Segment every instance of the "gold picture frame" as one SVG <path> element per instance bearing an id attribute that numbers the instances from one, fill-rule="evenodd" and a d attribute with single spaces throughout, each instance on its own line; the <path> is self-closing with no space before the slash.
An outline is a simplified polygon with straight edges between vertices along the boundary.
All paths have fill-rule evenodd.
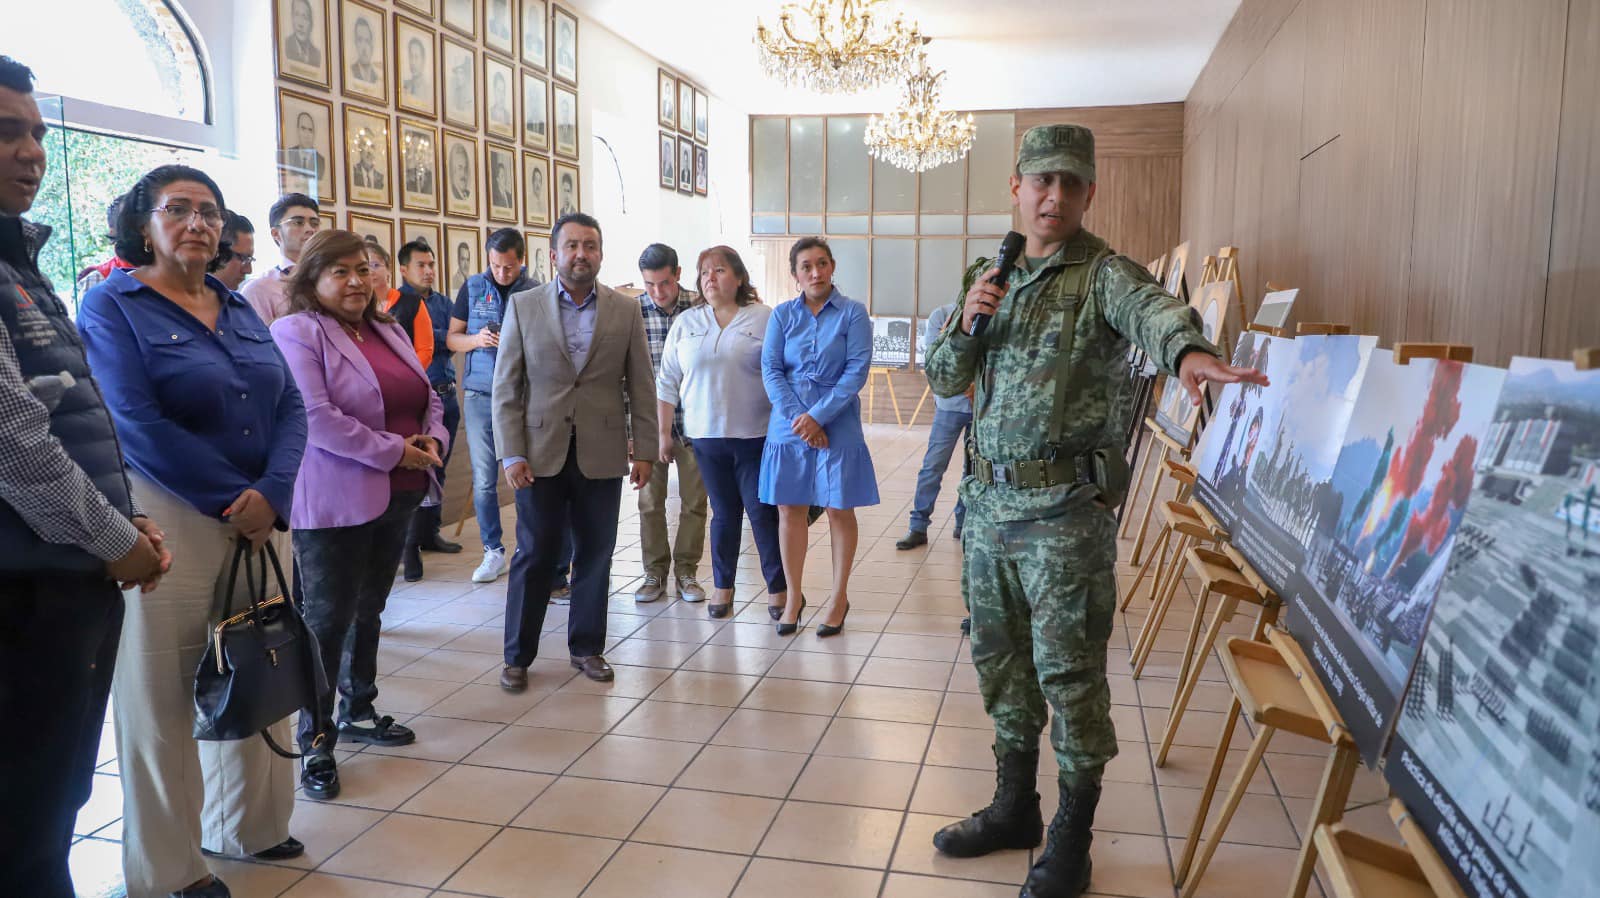
<path id="1" fill-rule="evenodd" d="M 522 98 L 522 142 L 525 148 L 548 152 L 550 148 L 550 91 L 548 81 L 542 76 L 525 70 L 521 75 Z"/>
<path id="2" fill-rule="evenodd" d="M 542 72 L 548 73 L 549 63 L 549 15 L 547 3 L 543 0 L 522 0 L 521 6 L 520 53 L 523 64 L 534 68 Z"/>
<path id="3" fill-rule="evenodd" d="M 574 87 L 578 86 L 578 57 L 579 51 L 578 36 L 579 20 L 575 14 L 557 5 L 552 4 L 552 34 L 551 38 L 552 54 L 550 71 L 555 78 Z"/>
<path id="4" fill-rule="evenodd" d="M 332 203 L 337 201 L 333 148 L 333 104 L 325 99 L 281 88 L 278 92 L 278 181 L 280 194 L 301 193 L 315 197 L 321 203 Z"/>
<path id="5" fill-rule="evenodd" d="M 492 221 L 518 225 L 521 216 L 518 205 L 518 195 L 519 189 L 516 150 L 511 147 L 486 141 L 485 150 L 485 178 L 487 218 Z"/>
<path id="6" fill-rule="evenodd" d="M 551 209 L 551 160 L 545 156 L 523 152 L 523 186 L 524 224 L 530 227 L 549 227 L 552 222 Z"/>
<path id="7" fill-rule="evenodd" d="M 445 225 L 444 248 L 434 256 L 441 266 L 439 272 L 440 283 L 447 284 L 449 288 L 445 295 L 453 297 L 457 295 L 468 277 L 483 271 L 480 256 L 484 241 L 477 226 Z"/>
<path id="8" fill-rule="evenodd" d="M 441 119 L 447 124 L 473 131 L 478 130 L 479 115 L 478 66 L 478 52 L 474 47 L 447 35 L 441 35 L 440 50 L 440 93 Z"/>
<path id="9" fill-rule="evenodd" d="M 436 221 L 430 221 L 415 219 L 401 219 L 400 228 L 399 243 L 395 251 L 397 256 L 399 248 L 417 239 L 422 239 L 437 257 L 438 249 L 443 245 L 441 224 Z M 395 263 L 398 267 L 398 258 Z"/>
<path id="10" fill-rule="evenodd" d="M 347 226 L 349 230 L 365 238 L 374 238 L 391 257 L 398 251 L 399 245 L 394 242 L 395 232 L 395 222 L 390 219 L 347 211 Z"/>
<path id="11" fill-rule="evenodd" d="M 479 215 L 477 170 L 479 154 L 478 142 L 476 137 L 445 129 L 442 133 L 441 144 L 441 161 L 443 168 L 441 191 L 445 214 L 450 216 L 477 219 Z"/>
<path id="12" fill-rule="evenodd" d="M 483 0 L 483 13 L 482 42 L 484 47 L 513 60 L 517 59 L 517 54 L 520 35 L 517 30 L 516 0 Z"/>
<path id="13" fill-rule="evenodd" d="M 340 23 L 341 57 L 341 92 L 347 97 L 384 106 L 389 104 L 388 17 L 385 11 L 361 0 L 341 0 Z"/>
<path id="14" fill-rule="evenodd" d="M 516 71 L 511 64 L 485 53 L 483 60 L 483 90 L 484 130 L 488 135 L 510 141 L 516 140 L 518 136 Z"/>
<path id="15" fill-rule="evenodd" d="M 394 197 L 390 151 L 391 127 L 389 114 L 347 105 L 343 109 L 343 127 L 346 195 L 350 204 L 390 208 L 394 205 Z"/>
<path id="16" fill-rule="evenodd" d="M 435 213 L 439 212 L 439 166 L 440 150 L 438 128 L 431 123 L 402 118 L 397 119 L 396 141 L 400 178 L 399 205 L 404 210 Z"/>
<path id="17" fill-rule="evenodd" d="M 553 163 L 553 177 L 552 194 L 555 218 L 558 219 L 574 212 L 582 211 L 580 172 L 577 165 L 558 160 Z"/>
<path id="18" fill-rule="evenodd" d="M 680 79 L 678 94 L 678 115 L 677 130 L 684 134 L 693 136 L 694 127 L 695 89 L 689 82 Z"/>
<path id="19" fill-rule="evenodd" d="M 478 33 L 478 14 L 479 0 L 441 0 L 442 6 L 440 10 L 439 21 L 442 26 L 470 40 L 476 40 Z"/>
<path id="20" fill-rule="evenodd" d="M 551 261 L 551 242 L 549 233 L 526 231 L 525 236 L 525 263 L 529 277 L 541 284 L 550 281 Z"/>
<path id="21" fill-rule="evenodd" d="M 579 158 L 579 125 L 577 93 L 569 87 L 555 83 L 552 87 L 553 100 L 552 105 L 552 145 L 555 153 L 573 159 Z"/>
<path id="22" fill-rule="evenodd" d="M 274 0 L 274 56 L 278 77 L 332 90 L 332 50 L 329 36 L 331 32 L 328 0 Z"/>
<path id="23" fill-rule="evenodd" d="M 401 111 L 431 118 L 438 116 L 438 83 L 436 75 L 437 35 L 433 30 L 412 19 L 396 14 L 394 18 L 394 60 L 396 107 Z"/>
<path id="24" fill-rule="evenodd" d="M 658 69 L 658 122 L 661 127 L 670 130 L 676 128 L 677 114 L 677 78 L 664 69 Z"/>

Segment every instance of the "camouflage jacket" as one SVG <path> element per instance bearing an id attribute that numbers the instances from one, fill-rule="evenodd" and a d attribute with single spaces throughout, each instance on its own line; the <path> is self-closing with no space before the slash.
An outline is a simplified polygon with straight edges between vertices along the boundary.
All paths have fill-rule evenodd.
<path id="1" fill-rule="evenodd" d="M 1065 316 L 1072 314 L 1067 273 L 1072 265 L 1087 264 L 1106 243 L 1082 229 L 1035 271 L 1013 270 L 1006 295 L 983 336 L 975 338 L 962 332 L 958 313 L 928 350 L 925 371 L 936 395 L 951 397 L 977 382 L 972 430 L 978 453 L 995 463 L 1049 457 L 1048 438 L 1060 365 L 1057 351 Z M 1124 433 L 1132 397 L 1126 359 L 1129 339 L 1145 350 L 1164 372 L 1173 373 L 1181 352 L 1191 347 L 1218 354 L 1201 334 L 1188 307 L 1163 290 L 1143 266 L 1124 256 L 1112 254 L 1104 260 L 1077 313 L 1069 363 L 1070 379 L 1059 455 L 1080 456 L 1102 448 L 1124 453 Z M 994 520 L 1024 520 L 1053 514 L 1090 488 L 1071 484 L 1033 490 L 983 484 L 968 478 L 962 493 Z"/>

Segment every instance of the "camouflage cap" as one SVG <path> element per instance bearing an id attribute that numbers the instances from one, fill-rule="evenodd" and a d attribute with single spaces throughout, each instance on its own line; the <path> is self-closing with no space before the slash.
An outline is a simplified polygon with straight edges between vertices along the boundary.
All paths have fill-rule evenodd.
<path id="1" fill-rule="evenodd" d="M 1094 138 L 1091 130 L 1079 125 L 1062 124 L 1037 126 L 1030 129 L 1023 135 L 1018 153 L 1017 172 L 1024 175 L 1054 172 L 1063 172 L 1076 175 L 1088 183 L 1095 182 Z"/>

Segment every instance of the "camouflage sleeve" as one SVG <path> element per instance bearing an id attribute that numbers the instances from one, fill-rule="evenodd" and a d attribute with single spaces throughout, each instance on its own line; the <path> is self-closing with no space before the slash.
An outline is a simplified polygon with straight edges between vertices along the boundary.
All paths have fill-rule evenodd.
<path id="1" fill-rule="evenodd" d="M 1144 267 L 1122 255 L 1109 257 L 1102 266 L 1095 284 L 1106 321 L 1116 331 L 1144 350 L 1164 373 L 1175 374 L 1179 357 L 1186 349 L 1195 348 L 1219 357 L 1220 353 L 1201 333 L 1191 309 L 1163 289 Z"/>
<path id="2" fill-rule="evenodd" d="M 929 345 L 925 362 L 925 372 L 933 392 L 939 397 L 951 397 L 964 393 L 973 382 L 983 347 L 983 340 L 964 333 L 960 329 L 961 316 L 959 309 L 948 317 L 942 334 Z"/>

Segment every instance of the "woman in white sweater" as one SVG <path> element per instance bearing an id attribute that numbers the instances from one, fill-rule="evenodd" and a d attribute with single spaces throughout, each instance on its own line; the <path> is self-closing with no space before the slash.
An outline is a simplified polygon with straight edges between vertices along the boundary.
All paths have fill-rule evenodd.
<path id="1" fill-rule="evenodd" d="M 725 618 L 731 614 L 743 516 L 748 516 L 757 545 L 761 567 L 767 587 L 769 615 L 775 620 L 786 606 L 787 590 L 779 549 L 776 508 L 758 500 L 759 472 L 771 408 L 761 377 L 761 351 L 771 309 L 761 303 L 743 262 L 731 247 L 715 246 L 700 253 L 697 265 L 701 303 L 678 316 L 667 336 L 657 382 L 660 419 L 666 435 L 678 406 L 683 409 L 684 431 L 696 456 L 713 513 L 710 526 L 714 587 L 706 609 L 711 618 Z M 674 443 L 668 438 L 661 440 L 663 457 Z"/>

